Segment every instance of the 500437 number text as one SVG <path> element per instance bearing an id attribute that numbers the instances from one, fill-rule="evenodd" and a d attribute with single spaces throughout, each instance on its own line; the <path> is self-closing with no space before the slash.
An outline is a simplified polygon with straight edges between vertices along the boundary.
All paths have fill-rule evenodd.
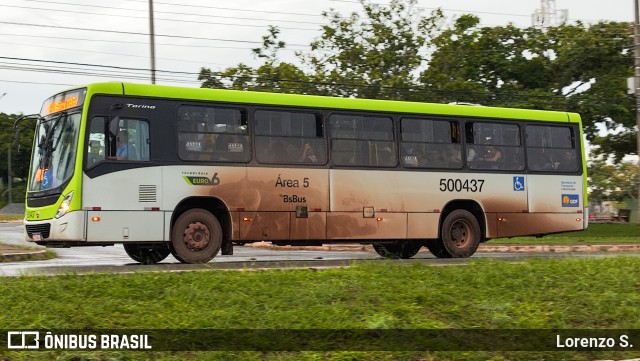
<path id="1" fill-rule="evenodd" d="M 485 181 L 482 179 L 464 179 L 466 180 L 458 179 L 440 179 L 439 187 L 440 191 L 445 192 L 460 192 L 464 191 L 469 192 L 481 192 Z"/>

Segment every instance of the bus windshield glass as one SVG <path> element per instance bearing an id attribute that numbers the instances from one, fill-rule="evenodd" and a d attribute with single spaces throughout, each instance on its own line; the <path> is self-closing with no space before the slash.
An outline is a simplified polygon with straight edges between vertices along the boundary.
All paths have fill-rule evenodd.
<path id="1" fill-rule="evenodd" d="M 69 180 L 73 175 L 81 116 L 81 113 L 66 114 L 65 112 L 45 120 L 41 117 L 37 127 L 35 137 L 36 140 L 31 162 L 30 181 L 27 189 L 31 192 L 47 190 L 57 188 Z"/>

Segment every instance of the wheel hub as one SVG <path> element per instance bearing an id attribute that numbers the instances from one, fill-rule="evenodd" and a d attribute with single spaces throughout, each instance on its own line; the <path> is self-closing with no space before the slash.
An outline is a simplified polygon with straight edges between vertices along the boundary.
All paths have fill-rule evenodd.
<path id="1" fill-rule="evenodd" d="M 195 222 L 190 224 L 185 230 L 183 240 L 187 247 L 193 251 L 197 251 L 202 249 L 206 247 L 209 243 L 210 239 L 210 232 L 208 228 L 203 224 L 199 222 Z"/>
<path id="2" fill-rule="evenodd" d="M 466 246 L 470 241 L 470 231 L 469 233 L 470 226 L 462 221 L 457 221 L 452 225 L 451 230 L 451 237 L 457 247 L 462 248 Z"/>

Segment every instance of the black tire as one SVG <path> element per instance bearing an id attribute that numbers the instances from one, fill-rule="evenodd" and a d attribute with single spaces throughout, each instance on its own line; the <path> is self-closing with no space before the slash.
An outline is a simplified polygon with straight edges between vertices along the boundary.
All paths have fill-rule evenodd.
<path id="1" fill-rule="evenodd" d="M 473 255 L 476 251 L 481 241 L 482 235 L 478 221 L 473 214 L 466 210 L 459 209 L 452 212 L 447 216 L 442 224 L 441 233 L 441 238 L 436 241 L 435 251 L 443 256 L 442 257 L 432 251 L 437 257 L 446 258 L 467 258 Z"/>
<path id="2" fill-rule="evenodd" d="M 154 264 L 159 262 L 165 259 L 170 253 L 170 249 L 168 244 L 151 244 L 147 245 L 143 244 L 128 244 L 123 244 L 125 251 L 129 257 L 133 259 L 133 260 L 142 264 Z"/>
<path id="3" fill-rule="evenodd" d="M 419 251 L 422 246 L 421 242 L 402 242 L 398 243 L 374 243 L 373 246 L 374 250 L 381 256 L 386 258 L 395 259 L 408 259 L 416 255 Z"/>
<path id="4" fill-rule="evenodd" d="M 171 252 L 177 260 L 183 263 L 204 263 L 208 262 L 215 257 L 221 248 L 223 236 L 222 229 L 218 220 L 214 215 L 203 209 L 195 209 L 187 211 L 179 216 L 173 226 L 171 234 Z"/>
<path id="5" fill-rule="evenodd" d="M 425 245 L 426 247 L 435 257 L 440 258 L 452 258 L 452 255 L 449 253 L 447 251 L 440 240 L 434 240 L 432 241 L 427 241 Z"/>

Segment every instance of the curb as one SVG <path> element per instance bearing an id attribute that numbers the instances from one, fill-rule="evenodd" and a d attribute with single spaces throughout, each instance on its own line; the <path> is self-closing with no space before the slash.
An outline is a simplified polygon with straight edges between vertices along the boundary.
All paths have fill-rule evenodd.
<path id="1" fill-rule="evenodd" d="M 561 253 L 584 252 L 640 252 L 640 244 L 632 244 L 580 245 L 502 245 L 489 245 L 483 244 L 478 248 L 477 252 L 482 253 L 533 253 L 537 252 L 542 253 Z M 302 250 L 325 251 L 361 251 L 374 252 L 372 245 L 352 244 L 341 244 L 317 246 L 277 246 L 267 242 L 257 242 L 243 245 L 249 247 L 287 251 Z"/>
<path id="2" fill-rule="evenodd" d="M 0 262 L 14 262 L 28 260 L 34 260 L 43 259 L 47 251 L 46 248 L 42 250 L 36 250 L 30 251 L 26 250 L 14 251 L 3 251 L 0 255 Z"/>

